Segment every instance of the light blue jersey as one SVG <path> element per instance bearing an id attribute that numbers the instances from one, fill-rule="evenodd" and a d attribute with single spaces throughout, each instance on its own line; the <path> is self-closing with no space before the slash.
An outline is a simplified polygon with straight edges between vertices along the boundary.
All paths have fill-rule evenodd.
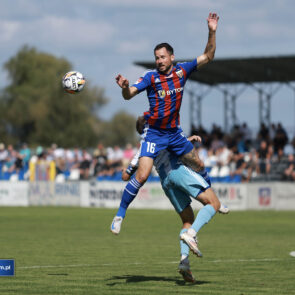
<path id="1" fill-rule="evenodd" d="M 196 199 L 199 194 L 209 188 L 211 185 L 210 179 L 206 171 L 203 171 L 203 173 L 197 173 L 191 169 L 182 164 L 182 163 L 177 156 L 165 149 L 160 151 L 154 161 L 154 165 L 159 175 L 164 192 L 171 202 L 175 209 L 178 213 L 182 212 L 186 207 L 190 205 L 191 201 L 191 197 Z M 141 151 L 139 150 L 138 152 L 131 162 L 133 167 L 137 167 Z"/>
<path id="2" fill-rule="evenodd" d="M 183 165 L 181 161 L 176 156 L 165 149 L 160 151 L 158 155 L 154 161 L 154 165 L 158 173 L 161 180 L 162 187 L 166 195 L 178 213 L 182 212 L 186 207 L 190 205 L 191 201 L 190 197 L 197 198 L 200 193 L 204 191 L 211 186 L 210 178 L 206 172 L 202 175 Z M 131 162 L 133 166 L 137 166 L 138 161 L 140 152 L 140 150 Z"/>
<path id="3" fill-rule="evenodd" d="M 179 213 L 183 211 L 186 207 L 190 205 L 191 201 L 190 196 L 197 199 L 197 196 L 211 186 L 210 180 L 211 179 L 207 178 L 208 182 L 204 179 L 202 175 L 196 172 L 182 164 L 175 155 L 166 150 L 162 150 L 154 161 L 154 165 L 158 173 L 161 180 L 162 187 L 175 209 Z"/>

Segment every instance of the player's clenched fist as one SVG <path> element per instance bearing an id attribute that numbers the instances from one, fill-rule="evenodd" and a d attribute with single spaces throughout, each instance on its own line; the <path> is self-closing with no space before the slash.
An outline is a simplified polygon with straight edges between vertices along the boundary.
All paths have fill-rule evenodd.
<path id="1" fill-rule="evenodd" d="M 116 79 L 117 84 L 122 88 L 126 88 L 129 87 L 129 83 L 128 79 L 127 79 L 120 74 L 118 75 L 117 75 L 115 79 Z"/>

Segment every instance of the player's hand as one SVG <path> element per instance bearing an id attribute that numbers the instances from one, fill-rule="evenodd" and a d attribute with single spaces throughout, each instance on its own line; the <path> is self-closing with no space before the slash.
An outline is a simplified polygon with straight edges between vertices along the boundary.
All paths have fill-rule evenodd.
<path id="1" fill-rule="evenodd" d="M 193 136 L 188 137 L 188 140 L 192 142 L 194 141 L 199 142 L 201 143 L 202 141 L 201 137 L 196 135 L 191 135 Z"/>
<path id="2" fill-rule="evenodd" d="M 124 181 L 128 181 L 131 177 L 126 171 L 126 169 L 123 169 L 122 172 L 122 180 Z"/>
<path id="3" fill-rule="evenodd" d="M 217 29 L 217 25 L 219 18 L 219 16 L 215 13 L 209 13 L 209 15 L 207 19 L 209 31 L 211 31 L 215 32 Z"/>
<path id="4" fill-rule="evenodd" d="M 120 74 L 118 75 L 117 75 L 115 79 L 116 79 L 117 84 L 122 88 L 128 88 L 129 86 L 129 80 L 124 77 Z"/>

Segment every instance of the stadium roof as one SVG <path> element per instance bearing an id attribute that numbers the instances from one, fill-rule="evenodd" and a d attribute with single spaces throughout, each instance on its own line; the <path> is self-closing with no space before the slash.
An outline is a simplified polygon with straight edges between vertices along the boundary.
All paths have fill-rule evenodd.
<path id="1" fill-rule="evenodd" d="M 193 81 L 210 85 L 214 85 L 228 83 L 251 83 L 274 82 L 281 82 L 279 83 L 295 81 L 295 55 L 291 56 L 258 57 L 244 58 L 215 59 L 210 63 L 202 68 L 198 71 L 192 73 L 189 79 Z M 155 68 L 155 63 L 154 62 L 135 62 L 136 65 L 142 66 L 148 68 Z"/>

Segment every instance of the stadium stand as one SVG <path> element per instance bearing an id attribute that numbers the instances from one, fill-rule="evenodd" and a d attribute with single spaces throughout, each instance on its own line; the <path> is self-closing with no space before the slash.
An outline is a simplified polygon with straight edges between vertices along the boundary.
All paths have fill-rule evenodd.
<path id="1" fill-rule="evenodd" d="M 199 134 L 203 139 L 202 145 L 198 144 L 197 147 L 200 157 L 204 162 L 213 182 L 230 183 L 267 181 L 295 181 L 295 164 L 294 160 L 295 138 L 290 141 L 281 123 L 273 124 L 268 128 L 262 123 L 256 136 L 249 136 L 251 132 L 245 123 L 233 127 L 230 133 L 225 133 L 218 125 L 213 125 L 210 132 L 202 128 L 192 130 L 192 134 Z M 0 180 L 22 181 L 49 180 L 54 180 L 59 182 L 80 180 L 115 181 L 120 181 L 122 168 L 127 166 L 130 160 L 136 152 L 139 147 L 132 147 L 129 143 L 123 149 L 118 146 L 112 147 L 105 147 L 100 143 L 93 150 L 83 150 L 78 148 L 70 149 L 64 149 L 53 143 L 48 149 L 40 146 L 33 150 L 24 144 L 16 151 L 12 145 L 6 147 L 4 143 L 0 143 Z M 156 171 L 152 171 L 148 181 L 159 181 Z"/>

